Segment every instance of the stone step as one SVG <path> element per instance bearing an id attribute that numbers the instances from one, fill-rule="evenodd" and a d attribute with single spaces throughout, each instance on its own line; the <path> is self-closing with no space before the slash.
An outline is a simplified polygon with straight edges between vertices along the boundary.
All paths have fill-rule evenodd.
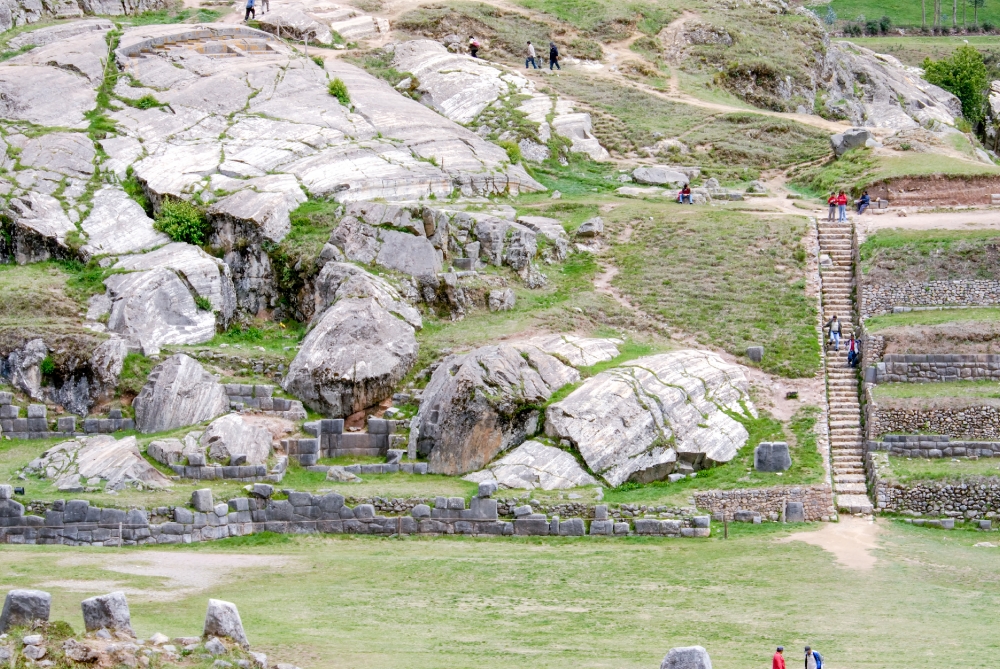
<path id="1" fill-rule="evenodd" d="M 834 492 L 839 495 L 844 494 L 856 494 L 865 495 L 867 491 L 866 484 L 864 483 L 834 483 Z"/>
<path id="2" fill-rule="evenodd" d="M 834 483 L 865 483 L 865 478 L 863 475 L 855 474 L 842 474 L 834 477 Z"/>
<path id="3" fill-rule="evenodd" d="M 873 511 L 873 506 L 870 500 L 865 495 L 851 494 L 837 494 L 836 501 L 837 508 L 845 512 L 856 514 L 871 514 Z"/>

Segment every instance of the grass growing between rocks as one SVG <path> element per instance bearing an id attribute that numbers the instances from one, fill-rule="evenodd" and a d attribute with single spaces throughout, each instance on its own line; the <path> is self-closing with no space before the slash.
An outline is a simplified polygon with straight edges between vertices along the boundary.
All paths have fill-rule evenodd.
<path id="1" fill-rule="evenodd" d="M 864 324 L 867 331 L 876 332 L 890 328 L 904 326 L 928 326 L 977 322 L 993 322 L 1000 321 L 1000 309 L 992 308 L 971 308 L 969 309 L 946 309 L 887 314 L 867 319 Z"/>
<path id="2" fill-rule="evenodd" d="M 936 669 L 960 653 L 962 667 L 992 667 L 996 653 L 992 622 L 1000 597 L 995 550 L 972 547 L 987 538 L 982 533 L 938 531 L 879 520 L 875 567 L 868 571 L 840 567 L 831 553 L 802 542 L 777 543 L 792 531 L 811 530 L 819 526 L 730 525 L 730 539 L 679 540 L 663 539 L 394 539 L 287 536 L 249 537 L 195 546 L 130 550 L 8 545 L 0 554 L 0 586 L 42 588 L 53 592 L 52 617 L 81 630 L 80 600 L 116 589 L 126 590 L 133 624 L 139 636 L 195 634 L 202 628 L 207 597 L 236 602 L 253 648 L 268 653 L 270 662 L 291 662 L 306 669 L 332 667 L 460 669 L 477 667 L 563 669 L 568 666 L 647 669 L 656 667 L 671 646 L 705 645 L 718 669 L 768 666 L 774 645 L 818 647 L 831 667 L 883 669 L 886 657 L 903 657 L 913 669 Z M 802 605 L 820 599 L 822 606 Z"/>
<path id="3" fill-rule="evenodd" d="M 742 357 L 749 345 L 764 345 L 766 354 L 760 366 L 768 372 L 793 378 L 813 376 L 819 367 L 819 350 L 815 332 L 816 312 L 815 301 L 805 295 L 805 251 L 801 242 L 808 229 L 805 220 L 789 217 L 764 218 L 743 213 L 684 208 L 672 203 L 657 204 L 642 202 L 619 206 L 606 217 L 612 221 L 620 239 L 612 247 L 612 255 L 620 272 L 613 282 L 640 308 L 691 336 L 701 345 L 718 347 Z M 621 240 L 623 230 L 630 230 L 627 242 Z"/>
<path id="4" fill-rule="evenodd" d="M 887 480 L 903 483 L 911 483 L 921 481 L 964 481 L 981 477 L 1000 477 L 1000 463 L 997 459 L 985 458 L 978 459 L 960 458 L 909 458 L 889 455 L 889 467 L 879 467 L 879 474 Z"/>

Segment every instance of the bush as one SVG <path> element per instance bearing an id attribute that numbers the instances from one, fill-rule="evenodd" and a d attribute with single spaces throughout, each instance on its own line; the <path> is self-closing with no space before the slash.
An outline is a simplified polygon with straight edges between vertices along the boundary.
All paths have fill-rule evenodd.
<path id="1" fill-rule="evenodd" d="M 311 59 L 315 64 L 321 68 L 325 68 L 325 62 L 323 58 L 319 56 L 312 56 Z"/>
<path id="2" fill-rule="evenodd" d="M 878 22 L 874 20 L 868 20 L 865 25 L 865 32 L 870 36 L 874 36 L 879 34 L 880 27 Z"/>
<path id="3" fill-rule="evenodd" d="M 155 229 L 168 235 L 173 241 L 184 242 L 198 246 L 205 244 L 209 233 L 209 227 L 205 216 L 201 209 L 189 202 L 181 200 L 165 199 L 162 204 L 154 225 Z"/>
<path id="4" fill-rule="evenodd" d="M 879 21 L 879 29 L 882 34 L 887 34 L 891 28 L 892 24 L 891 18 L 887 16 L 883 16 Z"/>
<path id="5" fill-rule="evenodd" d="M 334 97 L 344 106 L 350 106 L 350 97 L 345 82 L 339 78 L 335 78 L 330 83 L 328 89 L 330 95 Z"/>
<path id="6" fill-rule="evenodd" d="M 212 311 L 212 305 L 210 301 L 206 298 L 199 295 L 194 298 L 194 301 L 198 309 L 206 311 Z"/>
<path id="7" fill-rule="evenodd" d="M 923 64 L 926 80 L 956 95 L 962 103 L 962 113 L 973 126 L 982 119 L 986 102 L 986 92 L 990 84 L 987 70 L 981 54 L 974 48 L 968 45 L 964 45 L 953 53 L 952 57 L 936 61 L 926 58 Z"/>
<path id="8" fill-rule="evenodd" d="M 47 356 L 40 362 L 40 371 L 43 378 L 49 378 L 56 372 L 56 366 L 52 356 Z"/>
<path id="9" fill-rule="evenodd" d="M 503 140 L 498 142 L 498 145 L 505 149 L 507 153 L 509 161 L 513 164 L 521 163 L 522 157 L 521 149 L 518 143 L 510 140 Z"/>
<path id="10" fill-rule="evenodd" d="M 987 33 L 991 33 L 994 31 L 995 25 L 990 22 L 983 22 L 982 27 L 983 31 Z"/>

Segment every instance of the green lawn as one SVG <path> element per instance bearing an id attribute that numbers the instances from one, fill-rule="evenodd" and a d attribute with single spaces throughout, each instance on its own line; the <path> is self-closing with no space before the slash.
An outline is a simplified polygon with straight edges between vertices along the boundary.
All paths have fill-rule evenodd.
<path id="1" fill-rule="evenodd" d="M 929 480 L 965 480 L 971 478 L 987 476 L 1000 477 L 1000 461 L 988 458 L 975 460 L 964 458 L 917 458 L 913 459 L 889 455 L 889 468 L 879 467 L 880 475 L 889 480 L 907 483 Z"/>
<path id="2" fill-rule="evenodd" d="M 841 21 L 854 21 L 860 16 L 877 20 L 883 16 L 888 16 L 892 21 L 893 25 L 919 28 L 922 24 L 922 3 L 909 0 L 834 0 L 828 4 L 818 4 L 809 6 L 822 17 L 826 17 L 827 7 L 832 7 Z M 987 1 L 978 11 L 979 25 L 989 22 L 996 26 L 1000 23 L 1000 5 Z M 966 13 L 967 25 L 973 26 L 974 10 L 972 1 L 964 0 L 957 5 L 957 21 L 960 28 L 963 24 L 963 8 Z M 942 12 L 946 17 L 945 25 L 951 29 L 953 4 L 942 4 Z M 926 7 L 927 15 L 927 25 L 931 26 L 933 22 L 933 3 L 927 3 Z"/>
<path id="3" fill-rule="evenodd" d="M 805 251 L 801 243 L 808 227 L 805 219 L 786 217 L 764 217 L 746 213 L 680 207 L 675 204 L 630 201 L 616 208 L 607 218 L 613 222 L 616 234 L 630 226 L 630 240 L 613 244 L 612 254 L 620 272 L 613 283 L 642 309 L 695 338 L 701 344 L 723 348 L 733 354 L 744 357 L 748 345 L 764 345 L 763 369 L 787 377 L 811 377 L 819 367 L 819 346 L 815 332 L 816 302 L 805 295 Z"/>
<path id="4" fill-rule="evenodd" d="M 911 230 L 892 228 L 881 230 L 867 238 L 859 249 L 862 271 L 874 281 L 917 281 L 971 279 L 1000 279 L 1000 265 L 996 262 L 997 250 L 1000 246 L 1000 236 L 996 230 Z"/>
<path id="5" fill-rule="evenodd" d="M 969 309 L 947 309 L 893 313 L 870 318 L 865 321 L 865 328 L 870 332 L 876 332 L 894 327 L 913 326 L 928 326 L 957 323 L 984 322 L 992 322 L 1000 320 L 1000 309 L 992 308 L 971 308 Z"/>
<path id="6" fill-rule="evenodd" d="M 987 381 L 958 381 L 952 382 L 917 383 L 889 383 L 879 384 L 874 387 L 873 392 L 875 398 L 901 399 L 920 398 L 1000 398 L 1000 383 Z"/>
<path id="7" fill-rule="evenodd" d="M 863 571 L 840 567 L 832 554 L 804 542 L 777 543 L 799 526 L 731 524 L 729 540 L 637 539 L 407 539 L 291 537 L 254 537 L 196 546 L 125 550 L 57 547 L 6 546 L 0 553 L 0 587 L 41 587 L 53 593 L 52 617 L 82 628 L 79 601 L 88 596 L 124 588 L 137 636 L 199 634 L 209 596 L 237 603 L 253 649 L 269 653 L 269 663 L 292 662 L 305 669 L 348 668 L 565 668 L 649 669 L 657 666 L 670 647 L 699 644 L 709 649 L 715 669 L 767 667 L 775 645 L 784 644 L 793 667 L 804 644 L 818 648 L 831 668 L 883 669 L 902 657 L 911 669 L 937 669 L 947 662 L 971 669 L 995 666 L 994 614 L 1000 602 L 996 551 L 971 546 L 992 536 L 966 531 L 943 532 L 882 520 L 874 569 Z"/>

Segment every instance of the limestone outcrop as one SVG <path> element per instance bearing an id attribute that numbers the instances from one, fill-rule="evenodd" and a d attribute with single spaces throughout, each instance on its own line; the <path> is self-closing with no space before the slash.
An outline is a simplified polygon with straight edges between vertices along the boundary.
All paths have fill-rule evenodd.
<path id="1" fill-rule="evenodd" d="M 364 14 L 356 8 L 348 5 L 327 4 L 328 3 L 295 3 L 275 5 L 273 9 L 260 17 L 259 22 L 262 29 L 273 34 L 300 40 L 308 38 L 310 42 L 326 45 L 332 44 L 334 30 L 342 39 L 351 41 L 376 37 L 389 32 L 389 20 Z"/>
<path id="2" fill-rule="evenodd" d="M 304 340 L 283 381 L 283 388 L 300 399 L 311 408 L 335 418 L 345 417 L 374 405 L 392 395 L 395 386 L 411 368 L 416 359 L 418 346 L 412 326 L 386 309 L 374 298 L 352 298 L 339 300 L 318 317 Z"/>
<path id="3" fill-rule="evenodd" d="M 749 438 L 746 428 L 725 412 L 742 414 L 755 412 L 748 395 L 749 383 L 741 367 L 724 361 L 715 353 L 693 350 L 683 350 L 634 360 L 590 378 L 566 398 L 550 406 L 546 412 L 545 431 L 550 437 L 567 440 L 577 448 L 591 470 L 613 487 L 629 480 L 644 482 L 663 479 L 672 472 L 679 459 L 696 469 L 730 461 Z"/>
<path id="4" fill-rule="evenodd" d="M 402 319 L 416 329 L 422 328 L 422 319 L 419 312 L 402 298 L 398 292 L 388 281 L 375 276 L 352 264 L 339 262 L 328 262 L 322 269 L 316 279 L 315 298 L 315 314 L 321 314 L 331 305 L 342 299 L 354 298 L 359 299 L 372 298 L 383 308 Z"/>
<path id="5" fill-rule="evenodd" d="M 244 456 L 245 460 L 244 464 L 265 464 L 271 452 L 272 440 L 271 433 L 265 428 L 250 424 L 237 414 L 227 414 L 210 423 L 200 437 L 200 445 L 206 449 L 210 459 L 217 462 L 231 462 L 239 456 Z"/>
<path id="6" fill-rule="evenodd" d="M 513 489 L 530 489 L 539 488 L 545 490 L 567 489 L 580 486 L 599 485 L 597 481 L 581 467 L 573 455 L 556 447 L 545 445 L 533 440 L 528 440 L 491 464 L 486 469 L 464 476 L 466 480 L 480 483 L 487 482 L 495 482 L 500 488 Z"/>
<path id="7" fill-rule="evenodd" d="M 564 385 L 578 381 L 579 373 L 554 357 L 536 350 L 521 351 L 513 346 L 503 344 L 479 348 L 465 354 L 446 357 L 434 372 L 424 392 L 417 418 L 419 428 L 417 450 L 428 457 L 429 472 L 454 475 L 463 474 L 481 469 L 501 453 L 519 444 L 537 431 L 539 415 L 537 407 Z"/>
<path id="8" fill-rule="evenodd" d="M 56 445 L 31 462 L 24 470 L 54 481 L 54 485 L 61 491 L 82 491 L 84 487 L 101 485 L 107 490 L 120 490 L 129 485 L 154 488 L 167 487 L 171 481 L 141 457 L 135 437 L 128 437 L 118 440 L 109 435 L 98 435 L 93 437 L 82 437 Z"/>
<path id="9" fill-rule="evenodd" d="M 171 240 L 166 235 L 153 229 L 153 221 L 139 205 L 122 191 L 112 187 L 105 187 L 98 191 L 94 196 L 90 215 L 82 222 L 81 227 L 88 240 L 81 249 L 81 254 L 85 260 L 102 255 L 138 253 L 169 244 Z"/>
<path id="10" fill-rule="evenodd" d="M 588 367 L 603 362 L 611 361 L 619 355 L 618 346 L 624 342 L 618 339 L 602 338 L 585 338 L 570 334 L 549 334 L 531 338 L 521 343 L 513 344 L 520 350 L 525 351 L 533 348 L 557 358 L 566 364 L 575 367 Z"/>
<path id="11" fill-rule="evenodd" d="M 136 423 L 140 432 L 147 433 L 158 432 L 195 424 L 212 419 L 228 411 L 229 401 L 224 387 L 195 360 L 184 354 L 175 354 L 154 368 L 145 385 L 133 401 Z"/>

